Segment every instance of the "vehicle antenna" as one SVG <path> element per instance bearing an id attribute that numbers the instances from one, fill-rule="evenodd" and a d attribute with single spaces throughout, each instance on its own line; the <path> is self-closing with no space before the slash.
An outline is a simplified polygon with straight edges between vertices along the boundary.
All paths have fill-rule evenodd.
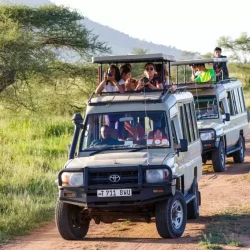
<path id="1" fill-rule="evenodd" d="M 196 99 L 198 106 L 198 111 L 200 115 L 199 99 L 197 87 L 197 83 L 195 82 L 196 91 L 196 95 L 197 99 Z M 194 106 L 194 108 L 195 108 L 195 107 Z M 196 116 L 197 118 L 197 115 Z"/>
<path id="2" fill-rule="evenodd" d="M 146 92 L 145 94 L 146 90 L 145 92 L 145 86 L 143 87 L 144 97 L 144 104 L 145 118 L 147 117 L 147 108 L 146 103 L 147 105 L 146 100 Z M 147 153 L 147 157 L 146 162 L 147 160 L 147 165 L 149 165 L 149 150 L 147 141 L 148 137 L 148 133 L 146 136 L 146 141 Z"/>

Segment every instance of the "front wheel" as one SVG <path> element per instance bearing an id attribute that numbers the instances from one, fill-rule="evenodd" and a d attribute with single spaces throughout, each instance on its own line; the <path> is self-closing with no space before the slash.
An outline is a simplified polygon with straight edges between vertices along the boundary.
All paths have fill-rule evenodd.
<path id="1" fill-rule="evenodd" d="M 81 212 L 81 207 L 77 206 L 63 202 L 59 200 L 57 201 L 55 217 L 57 227 L 61 236 L 66 240 L 80 240 L 84 238 L 88 232 L 90 220 L 88 219 L 84 219 Z"/>
<path id="2" fill-rule="evenodd" d="M 235 163 L 242 163 L 244 162 L 245 152 L 245 143 L 244 139 L 242 135 L 240 135 L 237 146 L 239 146 L 240 149 L 237 151 L 233 153 L 233 158 Z"/>
<path id="3" fill-rule="evenodd" d="M 220 140 L 218 148 L 215 149 L 212 153 L 212 160 L 213 168 L 215 172 L 221 172 L 225 171 L 225 151 L 224 142 Z"/>
<path id="4" fill-rule="evenodd" d="M 156 225 L 157 230 L 159 234 L 162 238 L 175 238 L 180 237 L 183 233 L 185 229 L 187 220 L 187 209 L 185 200 L 182 193 L 180 191 L 176 191 L 175 195 L 171 197 L 167 200 L 160 202 L 156 205 L 155 213 Z"/>

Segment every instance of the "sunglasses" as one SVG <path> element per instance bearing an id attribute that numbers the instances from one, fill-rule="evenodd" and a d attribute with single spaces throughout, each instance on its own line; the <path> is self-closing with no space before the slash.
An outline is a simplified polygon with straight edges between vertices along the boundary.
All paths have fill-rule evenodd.
<path id="1" fill-rule="evenodd" d="M 155 69 L 152 67 L 148 67 L 147 66 L 146 71 L 150 71 L 148 70 L 152 71 Z"/>

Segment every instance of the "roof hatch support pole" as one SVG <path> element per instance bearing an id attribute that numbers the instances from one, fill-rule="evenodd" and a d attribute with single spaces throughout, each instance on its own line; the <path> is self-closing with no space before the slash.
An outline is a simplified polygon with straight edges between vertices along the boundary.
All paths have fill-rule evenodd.
<path id="1" fill-rule="evenodd" d="M 186 83 L 186 64 L 184 67 L 184 83 Z"/>

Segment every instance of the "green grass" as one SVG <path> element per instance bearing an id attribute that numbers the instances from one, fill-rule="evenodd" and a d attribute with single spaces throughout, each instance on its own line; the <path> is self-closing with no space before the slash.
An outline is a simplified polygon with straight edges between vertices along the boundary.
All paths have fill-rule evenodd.
<path id="1" fill-rule="evenodd" d="M 207 224 L 205 229 L 200 243 L 204 248 L 209 249 L 220 249 L 221 245 L 228 245 L 238 247 L 243 245 L 240 240 L 240 236 L 245 235 L 250 235 L 249 219 L 250 213 L 250 206 L 241 208 L 228 210 L 212 216 L 208 218 L 204 218 Z"/>
<path id="2" fill-rule="evenodd" d="M 67 158 L 67 144 L 70 143 L 74 127 L 69 118 L 56 118 L 50 119 L 44 118 L 22 118 L 18 117 L 12 118 L 2 116 L 0 119 L 0 141 L 1 145 L 0 158 L 1 158 L 0 171 L 0 242 L 5 242 L 13 238 L 14 236 L 26 234 L 31 229 L 40 225 L 45 221 L 51 219 L 54 213 L 55 202 L 58 195 L 57 186 L 55 182 L 57 177 L 57 173 L 63 166 Z"/>

